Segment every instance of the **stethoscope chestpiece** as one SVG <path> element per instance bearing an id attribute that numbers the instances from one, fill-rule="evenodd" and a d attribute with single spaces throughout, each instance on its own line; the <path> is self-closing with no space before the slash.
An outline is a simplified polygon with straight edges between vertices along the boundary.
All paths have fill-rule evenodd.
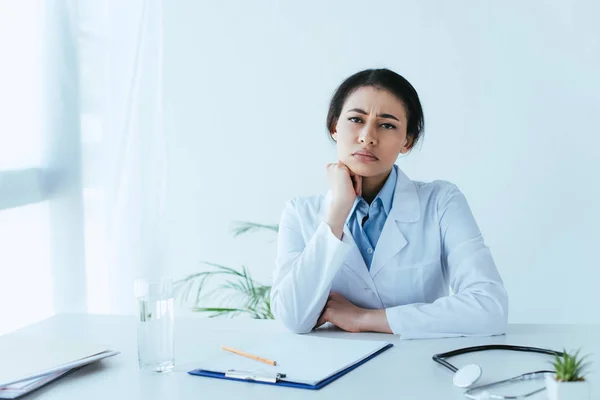
<path id="1" fill-rule="evenodd" d="M 455 386 L 463 388 L 467 388 L 474 384 L 482 375 L 482 370 L 480 366 L 475 364 L 469 364 L 460 368 L 454 373 L 453 380 Z"/>

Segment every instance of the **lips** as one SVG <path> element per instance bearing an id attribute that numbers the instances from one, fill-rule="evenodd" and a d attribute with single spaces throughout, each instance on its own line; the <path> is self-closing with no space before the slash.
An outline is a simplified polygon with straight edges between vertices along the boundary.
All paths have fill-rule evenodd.
<path id="1" fill-rule="evenodd" d="M 353 156 L 358 157 L 356 158 L 367 159 L 378 160 L 374 153 L 371 152 L 366 150 L 361 150 L 354 153 L 353 152 Z"/>

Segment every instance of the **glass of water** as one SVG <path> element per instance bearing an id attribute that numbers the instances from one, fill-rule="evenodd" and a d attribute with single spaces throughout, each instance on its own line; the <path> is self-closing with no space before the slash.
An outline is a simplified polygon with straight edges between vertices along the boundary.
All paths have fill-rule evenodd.
<path id="1" fill-rule="evenodd" d="M 174 315 L 173 284 L 171 277 L 157 280 L 142 278 L 135 281 L 135 296 L 137 301 L 138 315 L 138 325 L 137 329 L 139 366 L 141 370 L 160 372 L 168 372 L 174 368 Z"/>

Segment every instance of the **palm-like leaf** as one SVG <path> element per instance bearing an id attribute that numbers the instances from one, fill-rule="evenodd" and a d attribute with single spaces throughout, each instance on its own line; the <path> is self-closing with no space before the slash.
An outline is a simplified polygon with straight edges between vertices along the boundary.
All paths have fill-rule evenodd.
<path id="1" fill-rule="evenodd" d="M 181 303 L 189 301 L 192 290 L 195 286 L 195 294 L 193 311 L 202 312 L 211 312 L 213 317 L 224 315 L 234 316 L 245 313 L 256 319 L 274 319 L 270 309 L 270 286 L 263 285 L 252 279 L 248 270 L 244 265 L 240 271 L 232 268 L 209 262 L 203 263 L 213 269 L 190 275 L 179 281 L 175 282 L 176 294 L 179 298 Z M 244 306 L 238 307 L 200 307 L 201 298 L 208 297 L 217 292 L 225 292 L 229 292 L 229 299 L 236 297 L 240 298 Z M 204 288 L 207 280 L 220 275 L 232 277 L 211 292 L 205 293 Z"/>
<path id="2" fill-rule="evenodd" d="M 279 229 L 279 225 L 269 225 L 261 224 L 250 222 L 243 222 L 238 221 L 234 222 L 235 225 L 232 231 L 234 238 L 244 234 L 254 232 L 254 231 L 265 230 L 271 231 L 277 233 Z"/>
<path id="3" fill-rule="evenodd" d="M 202 312 L 211 312 L 210 317 L 225 315 L 233 316 L 241 314 L 248 314 L 254 318 L 265 319 L 273 319 L 270 304 L 270 286 L 260 284 L 253 279 L 246 267 L 242 266 L 241 271 L 230 267 L 209 262 L 203 262 L 210 270 L 189 275 L 183 279 L 175 282 L 175 294 L 181 303 L 189 301 L 193 295 L 193 311 Z M 277 233 L 279 229 L 279 225 L 268 225 L 249 222 L 235 222 L 232 231 L 234 237 L 253 232 L 265 230 Z M 207 307 L 201 306 L 205 299 L 217 293 L 224 293 L 229 302 L 238 299 L 242 306 L 232 307 L 223 306 L 213 307 Z M 207 293 L 205 289 L 206 285 L 210 279 L 218 276 L 226 277 L 226 281 L 215 289 Z"/>

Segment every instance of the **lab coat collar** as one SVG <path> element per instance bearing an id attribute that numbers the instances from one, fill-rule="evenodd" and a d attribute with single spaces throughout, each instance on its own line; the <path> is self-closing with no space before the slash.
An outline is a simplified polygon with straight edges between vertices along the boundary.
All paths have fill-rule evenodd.
<path id="1" fill-rule="evenodd" d="M 350 213 L 344 226 L 344 236 L 343 240 L 352 245 L 356 248 L 356 257 L 352 257 L 346 264 L 364 280 L 374 290 L 373 277 L 399 252 L 408 244 L 397 223 L 417 222 L 420 218 L 421 212 L 420 201 L 415 184 L 408 177 L 398 166 L 394 165 L 397 175 L 397 179 L 391 211 L 387 218 L 374 253 L 370 271 L 366 268 L 365 264 L 348 227 L 348 222 L 352 214 Z M 321 216 L 325 217 L 331 198 L 331 191 L 328 191 L 322 204 L 320 211 Z M 357 198 L 353 207 L 353 209 L 358 201 Z"/>
<path id="2" fill-rule="evenodd" d="M 410 223 L 418 221 L 421 215 L 421 209 L 419 196 L 414 182 L 409 179 L 395 164 L 394 166 L 397 173 L 397 181 L 393 199 L 392 208 L 387 218 L 373 255 L 370 271 L 371 277 L 375 277 L 378 272 L 386 265 L 407 245 L 407 241 L 400 228 L 399 223 Z"/>
<path id="3" fill-rule="evenodd" d="M 397 173 L 397 181 L 392 204 L 392 208 L 388 217 L 400 222 L 415 222 L 419 220 L 421 215 L 420 199 L 414 182 L 396 165 L 393 165 Z"/>
<path id="4" fill-rule="evenodd" d="M 396 165 L 392 166 L 396 171 L 396 184 L 392 203 L 392 207 L 389 213 L 388 217 L 400 222 L 415 222 L 419 220 L 421 212 L 420 207 L 420 200 L 414 182 L 410 180 L 406 174 Z M 320 215 L 325 217 L 332 194 L 330 189 L 326 194 L 320 210 Z M 354 210 L 359 200 L 357 197 L 351 210 Z M 347 225 L 353 212 L 350 212 L 346 220 Z"/>
<path id="5" fill-rule="evenodd" d="M 394 194 L 395 189 L 397 181 L 397 168 L 392 168 L 383 186 L 377 195 L 373 202 L 380 201 L 382 205 L 386 218 L 390 213 L 392 207 Z M 349 214 L 349 217 L 355 213 L 358 206 L 361 200 L 364 201 L 362 197 L 356 199 L 352 208 Z M 346 223 L 349 223 L 349 218 L 347 218 Z"/>

